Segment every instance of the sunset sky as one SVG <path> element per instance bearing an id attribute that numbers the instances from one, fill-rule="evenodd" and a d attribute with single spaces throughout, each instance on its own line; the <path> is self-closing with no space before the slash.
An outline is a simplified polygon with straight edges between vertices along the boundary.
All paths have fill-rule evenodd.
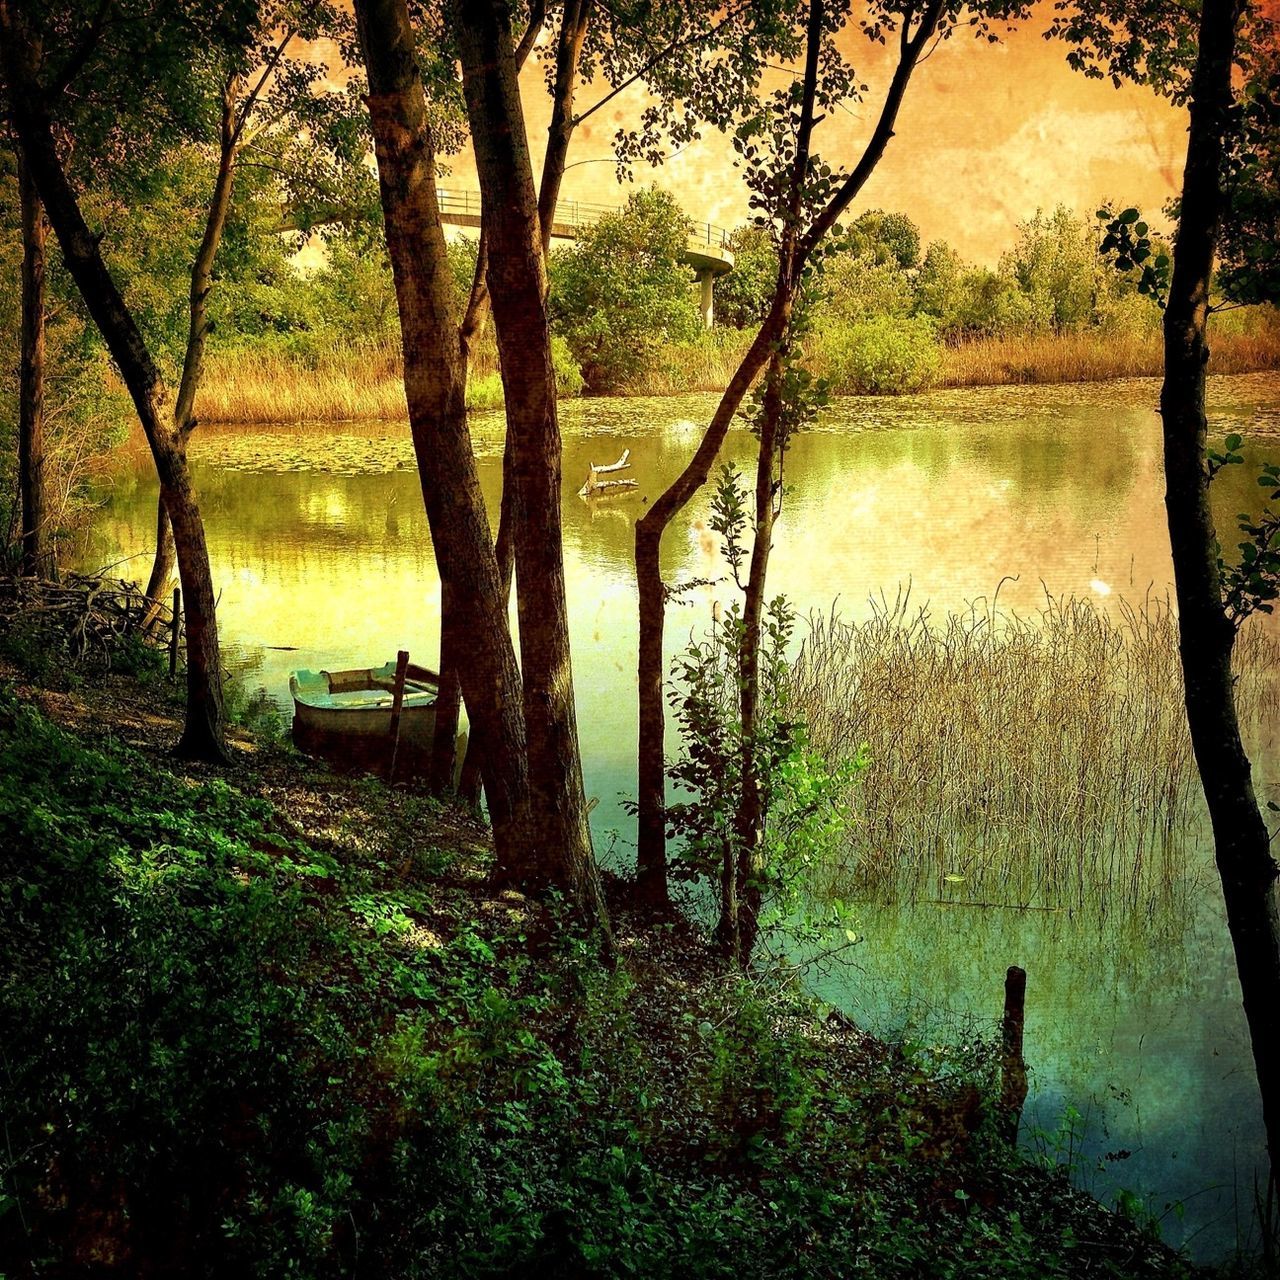
<path id="1" fill-rule="evenodd" d="M 1159 209 L 1177 188 L 1185 145 L 1186 113 L 1144 89 L 1090 80 L 1066 66 L 1064 45 L 1042 39 L 1045 19 L 1026 25 L 997 46 L 962 35 L 944 44 L 917 70 L 901 114 L 896 136 L 856 207 L 904 210 L 920 226 L 924 240 L 946 239 L 969 259 L 993 264 L 1013 242 L 1017 222 L 1061 202 L 1088 215 L 1106 198 L 1138 205 L 1160 226 Z M 691 217 L 730 227 L 746 219 L 746 195 L 727 141 L 713 131 L 657 170 L 637 167 L 636 183 L 655 182 L 672 190 Z M 607 162 L 615 129 L 636 119 L 646 98 L 639 88 L 624 93 L 580 128 L 573 141 L 562 198 L 621 204 L 627 194 Z M 872 127 L 889 71 L 888 55 L 879 48 L 859 67 L 872 87 L 866 101 L 828 119 L 819 130 L 818 149 L 833 163 L 855 161 Z M 536 163 L 540 162 L 548 114 L 542 67 L 531 61 L 524 77 L 528 129 Z M 453 158 L 444 186 L 475 187 L 474 169 L 468 155 Z M 579 92 L 578 110 L 589 108 L 601 94 L 589 86 Z"/>

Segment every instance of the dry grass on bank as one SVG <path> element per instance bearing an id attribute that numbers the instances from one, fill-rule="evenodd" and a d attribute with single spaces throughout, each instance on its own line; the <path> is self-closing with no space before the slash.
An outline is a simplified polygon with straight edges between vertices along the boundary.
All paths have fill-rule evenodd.
<path id="1" fill-rule="evenodd" d="M 1117 334 L 1094 332 L 1033 335 L 983 339 L 944 348 L 937 385 L 951 387 L 1102 381 L 1136 377 L 1159 377 L 1162 373 L 1163 352 L 1160 332 Z M 1239 331 L 1221 332 L 1211 338 L 1210 374 L 1238 374 L 1280 367 L 1280 322 Z"/>
<path id="2" fill-rule="evenodd" d="M 898 597 L 858 624 L 830 615 L 814 616 L 795 675 L 795 692 L 815 748 L 830 759 L 848 758 L 868 743 L 872 763 L 853 788 L 849 800 L 856 815 L 839 857 L 822 871 L 818 893 L 838 897 L 961 899 L 1055 909 L 1088 907 L 1151 909 L 1184 884 L 1202 807 L 1183 703 L 1176 620 L 1168 603 L 1157 599 L 1104 612 L 1090 601 L 1048 599 L 1038 613 L 1025 617 L 983 606 L 934 622 Z M 1280 650 L 1265 630 L 1251 625 L 1242 634 L 1235 654 L 1241 722 L 1256 725 L 1275 717 Z"/>
<path id="3" fill-rule="evenodd" d="M 277 350 L 243 348 L 211 355 L 197 405 L 197 416 L 207 423 L 378 420 L 402 420 L 406 414 L 400 351 L 395 344 L 368 346 L 337 345 L 317 356 L 297 356 Z M 1161 375 L 1162 354 L 1159 334 L 1107 334 L 1094 332 L 979 340 L 944 348 L 937 386 L 948 387 L 1097 381 Z M 702 341 L 669 348 L 659 366 L 620 392 L 629 395 L 665 395 L 724 390 L 751 342 L 751 331 L 715 330 Z M 1212 342 L 1211 373 L 1228 374 L 1280 368 L 1280 319 L 1219 332 Z M 481 348 L 468 392 L 475 408 L 492 408 L 502 404 L 496 370 L 496 352 Z"/>
<path id="4" fill-rule="evenodd" d="M 390 346 L 340 347 L 318 360 L 305 360 L 272 350 L 258 352 L 243 348 L 210 356 L 197 401 L 197 418 L 206 423 L 323 421 L 401 419 L 407 415 L 399 347 Z"/>

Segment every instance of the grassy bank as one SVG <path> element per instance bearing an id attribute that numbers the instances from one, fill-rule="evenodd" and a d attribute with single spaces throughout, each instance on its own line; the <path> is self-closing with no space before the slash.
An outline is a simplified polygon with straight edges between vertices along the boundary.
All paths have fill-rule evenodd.
<path id="1" fill-rule="evenodd" d="M 248 348 L 212 355 L 198 401 L 198 416 L 205 422 L 263 422 L 393 420 L 406 417 L 400 354 L 395 346 L 338 346 L 304 357 L 273 350 L 258 352 Z M 1086 381 L 1159 376 L 1163 368 L 1159 333 L 1121 334 L 1087 333 L 980 339 L 953 346 L 940 345 L 927 386 L 954 387 Z M 669 347 L 662 364 L 619 391 L 621 395 L 658 395 L 721 391 L 727 384 L 752 338 L 748 331 L 714 330 L 703 341 Z M 1212 345 L 1210 373 L 1227 374 L 1280 368 L 1280 323 L 1220 331 Z M 482 353 L 469 386 L 469 402 L 476 409 L 500 408 L 503 399 L 494 354 Z M 865 389 L 837 382 L 839 392 L 854 394 Z M 815 363 L 819 373 L 831 373 L 821 357 Z"/>
<path id="2" fill-rule="evenodd" d="M 1053 1174 L 1012 1155 L 993 1136 L 991 1051 L 894 1050 L 827 1014 L 781 975 L 742 982 L 712 964 L 701 941 L 679 922 L 654 931 L 627 915 L 625 886 L 613 885 L 618 964 L 610 971 L 554 907 L 487 888 L 488 841 L 473 819 L 427 798 L 342 778 L 240 735 L 229 772 L 174 764 L 167 685 L 106 676 L 59 693 L 21 684 L 0 693 L 0 1034 L 5 1056 L 0 1091 L 7 1143 L 0 1160 L 0 1273 L 17 1275 L 386 1276 L 1065 1277 L 1187 1276 L 1191 1272 L 1134 1222 L 1108 1213 Z"/>

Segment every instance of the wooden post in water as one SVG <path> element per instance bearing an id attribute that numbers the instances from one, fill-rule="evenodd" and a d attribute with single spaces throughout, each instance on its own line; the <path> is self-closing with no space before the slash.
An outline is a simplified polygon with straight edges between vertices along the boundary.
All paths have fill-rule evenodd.
<path id="1" fill-rule="evenodd" d="M 173 594 L 171 629 L 169 644 L 169 673 L 171 678 L 176 676 L 177 669 L 181 626 L 181 591 L 180 587 L 175 587 Z"/>
<path id="2" fill-rule="evenodd" d="M 1026 1063 L 1023 1057 L 1023 1045 L 1025 1010 L 1026 972 L 1021 967 L 1011 966 L 1006 970 L 1004 1008 L 1001 1026 L 1001 1084 L 998 1122 L 1001 1135 L 1010 1146 L 1016 1144 L 1022 1110 L 1028 1091 Z"/>
<path id="3" fill-rule="evenodd" d="M 388 783 L 394 781 L 406 677 L 410 654 L 406 651 L 398 651 L 394 683 L 392 712 L 389 733 L 391 744 L 390 759 L 388 771 Z"/>

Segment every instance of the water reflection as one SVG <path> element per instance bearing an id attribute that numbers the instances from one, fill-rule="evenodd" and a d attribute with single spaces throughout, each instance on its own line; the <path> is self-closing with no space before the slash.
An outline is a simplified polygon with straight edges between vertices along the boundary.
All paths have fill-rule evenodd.
<path id="1" fill-rule="evenodd" d="M 839 401 L 787 457 L 787 500 L 777 532 L 770 582 L 803 612 L 838 605 L 847 615 L 865 614 L 868 596 L 911 581 L 914 597 L 940 613 L 1000 588 L 1001 605 L 1030 611 L 1044 596 L 1171 593 L 1171 569 L 1163 520 L 1156 382 L 1137 381 L 1099 386 L 982 389 L 902 398 Z M 1186 1206 L 1186 1219 L 1165 1221 L 1170 1238 L 1194 1237 L 1197 1250 L 1211 1256 L 1234 1243 L 1236 1186 L 1246 1215 L 1261 1126 L 1236 980 L 1212 877 L 1190 910 L 1158 919 L 1084 921 L 1068 915 L 932 906 L 862 909 L 857 969 L 828 977 L 821 988 L 880 1030 L 914 1023 L 924 1035 L 966 1016 L 995 1017 L 1005 965 L 1020 962 L 1030 971 L 1027 1046 L 1037 1071 L 1032 1123 L 1053 1130 L 1064 1102 L 1108 1112 L 1109 1137 L 1096 1124 L 1086 1144 L 1087 1162 L 1121 1146 L 1136 1153 L 1097 1177 L 1100 1193 L 1121 1184 Z M 370 426 L 204 428 L 192 443 L 226 642 L 253 656 L 256 677 L 284 705 L 289 670 L 382 662 L 401 647 L 430 664 L 437 648 L 439 591 L 407 429 L 375 423 Z M 676 398 L 573 402 L 563 407 L 566 566 L 585 774 L 601 846 L 615 829 L 625 858 L 630 828 L 618 798 L 633 791 L 635 618 L 633 522 L 685 463 L 715 405 L 713 395 Z M 114 476 L 84 558 L 97 565 L 136 555 L 135 572 L 145 572 L 156 491 L 145 456 Z M 1280 379 L 1258 375 L 1212 381 L 1214 429 L 1242 431 L 1255 451 L 1280 439 Z M 714 577 L 724 571 L 702 501 L 683 512 L 664 542 L 664 571 L 671 580 Z M 590 464 L 611 462 L 630 447 L 636 492 L 588 503 L 575 496 Z M 481 415 L 474 427 L 482 483 L 493 520 L 499 497 L 502 438 L 498 415 Z M 669 649 L 705 625 L 719 588 L 702 586 L 671 613 Z M 1245 468 L 1229 468 L 1214 485 L 1220 520 L 1256 504 L 1259 491 Z M 742 431 L 730 438 L 727 456 L 746 469 L 753 440 Z"/>

